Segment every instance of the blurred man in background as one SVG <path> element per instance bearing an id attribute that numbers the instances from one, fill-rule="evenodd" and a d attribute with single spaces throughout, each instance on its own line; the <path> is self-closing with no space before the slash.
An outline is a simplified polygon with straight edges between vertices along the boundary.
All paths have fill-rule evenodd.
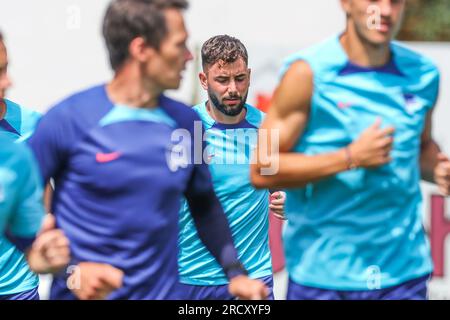
<path id="1" fill-rule="evenodd" d="M 289 278 L 288 299 L 426 299 L 427 282 L 433 269 L 429 246 L 422 224 L 420 178 L 436 183 L 444 195 L 450 194 L 450 162 L 432 138 L 432 113 L 438 96 L 439 72 L 430 60 L 392 41 L 400 26 L 405 6 L 405 0 L 340 0 L 347 17 L 347 27 L 344 33 L 316 46 L 288 58 L 270 110 L 262 128 L 278 130 L 280 135 L 280 154 L 273 153 L 271 160 L 280 166 L 276 175 L 262 175 L 260 170 L 269 164 L 261 161 L 253 167 L 252 176 L 255 185 L 262 188 L 291 187 L 287 195 L 286 212 L 288 220 L 284 241 Z M 374 24 L 371 8 L 375 7 L 380 15 Z M 261 139 L 258 147 L 266 150 L 270 143 Z"/>
<path id="2" fill-rule="evenodd" d="M 248 54 L 246 48 L 238 39 L 226 35 L 214 36 L 203 44 L 202 51 L 203 72 L 199 75 L 202 87 L 208 92 L 209 100 L 194 107 L 205 127 L 207 140 L 207 157 L 215 191 L 224 210 L 231 228 L 232 236 L 238 252 L 239 260 L 243 263 L 251 278 L 262 280 L 272 290 L 273 286 L 271 256 L 269 246 L 269 206 L 277 215 L 283 215 L 284 192 L 273 192 L 271 203 L 269 203 L 269 190 L 257 190 L 251 185 L 249 169 L 251 151 L 256 145 L 258 129 L 265 114 L 246 102 L 250 83 L 251 71 L 248 67 Z M 198 236 L 188 205 L 185 201 L 180 214 L 180 229 L 179 244 L 180 248 L 179 263 L 181 290 L 187 293 L 187 299 L 203 300 L 207 299 L 226 300 L 235 298 L 228 292 L 228 280 L 221 267 L 203 244 Z M 272 292 L 268 296 L 273 299 Z"/>
<path id="3" fill-rule="evenodd" d="M 34 124 L 38 117 L 36 113 L 24 109 L 10 101 L 5 99 L 6 91 L 11 85 L 7 70 L 8 63 L 6 47 L 0 31 L 0 199 L 0 300 L 39 300 L 38 288 L 39 282 L 38 276 L 33 272 L 42 273 L 58 272 L 68 264 L 70 258 L 68 241 L 61 230 L 54 229 L 55 225 L 53 218 L 48 216 L 43 225 L 44 213 L 41 185 L 38 168 L 31 153 L 24 144 L 15 143 L 31 134 Z"/>

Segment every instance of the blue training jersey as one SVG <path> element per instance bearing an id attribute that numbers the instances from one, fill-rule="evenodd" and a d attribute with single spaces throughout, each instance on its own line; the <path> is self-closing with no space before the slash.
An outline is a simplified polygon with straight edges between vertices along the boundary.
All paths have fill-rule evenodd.
<path id="1" fill-rule="evenodd" d="M 336 290 L 367 290 L 390 287 L 430 273 L 432 269 L 429 246 L 422 224 L 422 201 L 419 183 L 421 175 L 419 166 L 421 137 L 427 113 L 434 105 L 437 98 L 439 79 L 438 71 L 431 61 L 395 42 L 391 44 L 392 59 L 386 66 L 375 68 L 364 68 L 350 63 L 337 36 L 323 43 L 288 58 L 284 71 L 295 61 L 303 60 L 309 64 L 314 74 L 314 85 L 309 120 L 303 135 L 297 142 L 292 151 L 310 155 L 332 152 L 349 145 L 380 117 L 382 121 L 382 127 L 391 126 L 396 128 L 390 163 L 374 169 L 359 168 L 341 173 L 297 189 L 289 190 L 287 194 L 286 213 L 288 220 L 284 235 L 287 267 L 292 280 L 303 285 Z"/>
<path id="2" fill-rule="evenodd" d="M 53 108 L 43 117 L 29 142 L 37 158 L 45 181 L 53 176 L 55 185 L 52 207 L 59 228 L 63 230 L 70 241 L 74 261 L 88 261 L 111 264 L 125 272 L 123 287 L 113 292 L 108 299 L 177 299 L 175 287 L 178 283 L 177 260 L 177 243 L 180 200 L 187 189 L 193 192 L 202 193 L 206 190 L 213 190 L 207 165 L 196 165 L 188 161 L 172 160 L 173 145 L 178 145 L 177 139 L 171 139 L 175 129 L 194 136 L 194 120 L 201 123 L 195 112 L 185 105 L 163 96 L 159 100 L 159 107 L 152 109 L 140 109 L 114 104 L 108 98 L 105 85 L 101 85 L 71 96 Z M 57 276 L 52 284 L 51 299 L 73 299 L 62 276 Z M 190 139 L 183 142 L 189 148 Z"/>
<path id="3" fill-rule="evenodd" d="M 19 249 L 23 250 L 31 244 L 40 228 L 44 216 L 43 197 L 38 167 L 31 153 L 25 145 L 15 143 L 8 137 L 0 135 L 0 263 L 0 295 L 9 295 L 31 290 L 38 286 L 38 277 L 29 268 L 25 256 Z"/>
<path id="4" fill-rule="evenodd" d="M 257 141 L 257 131 L 263 118 L 264 114 L 253 106 L 246 105 L 247 113 L 245 118 L 241 123 L 230 125 L 216 123 L 207 112 L 206 103 L 202 103 L 193 108 L 199 115 L 205 127 L 205 136 L 207 144 L 205 155 L 213 181 L 214 189 L 228 219 L 239 258 L 252 278 L 261 278 L 272 274 L 268 234 L 269 194 L 268 190 L 255 190 L 250 181 L 250 158 Z M 180 212 L 179 263 L 180 281 L 185 284 L 200 285 L 221 285 L 229 283 L 221 267 L 199 239 L 187 202 L 183 201 L 182 208 Z"/>
<path id="5" fill-rule="evenodd" d="M 0 133 L 7 136 L 11 137 L 14 141 L 26 141 L 33 133 L 37 123 L 41 117 L 41 114 L 32 110 L 23 107 L 7 99 L 3 99 L 6 106 L 6 113 L 0 121 Z"/>

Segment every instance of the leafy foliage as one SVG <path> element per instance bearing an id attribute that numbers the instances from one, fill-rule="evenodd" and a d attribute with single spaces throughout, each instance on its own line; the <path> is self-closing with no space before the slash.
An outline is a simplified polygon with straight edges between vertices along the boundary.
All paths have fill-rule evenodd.
<path id="1" fill-rule="evenodd" d="M 406 14 L 402 29 L 397 37 L 399 40 L 412 41 L 450 41 L 450 0 L 407 0 Z"/>

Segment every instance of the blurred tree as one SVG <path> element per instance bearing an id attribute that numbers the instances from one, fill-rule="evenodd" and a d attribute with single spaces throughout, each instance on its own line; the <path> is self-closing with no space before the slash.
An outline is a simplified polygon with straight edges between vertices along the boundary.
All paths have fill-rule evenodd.
<path id="1" fill-rule="evenodd" d="M 450 41 L 450 0 L 407 0 L 407 4 L 405 17 L 402 29 L 396 39 L 407 41 Z"/>

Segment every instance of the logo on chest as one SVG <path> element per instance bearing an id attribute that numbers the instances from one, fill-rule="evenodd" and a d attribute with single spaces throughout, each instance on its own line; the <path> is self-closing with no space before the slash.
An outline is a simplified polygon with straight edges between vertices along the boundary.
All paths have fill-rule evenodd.
<path id="1" fill-rule="evenodd" d="M 12 185 L 17 178 L 17 177 L 16 173 L 8 168 L 0 168 L 0 203 L 4 202 L 6 199 L 6 186 L 11 185 Z"/>
<path id="2" fill-rule="evenodd" d="M 107 163 L 112 162 L 120 158 L 122 154 L 119 152 L 113 152 L 111 153 L 96 153 L 96 159 L 97 163 Z"/>

